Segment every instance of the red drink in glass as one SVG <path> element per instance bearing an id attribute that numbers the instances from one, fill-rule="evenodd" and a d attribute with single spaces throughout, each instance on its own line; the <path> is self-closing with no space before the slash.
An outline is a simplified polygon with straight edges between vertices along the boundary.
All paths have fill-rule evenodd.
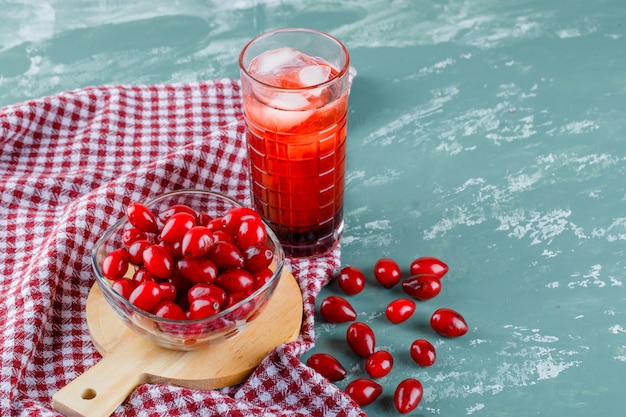
<path id="1" fill-rule="evenodd" d="M 332 248 L 339 242 L 343 229 L 343 209 L 348 99 L 348 70 L 349 60 L 347 50 L 339 41 L 323 33 L 302 29 L 288 29 L 267 34 L 254 40 L 243 49 L 240 60 L 242 79 L 244 113 L 247 127 L 247 135 L 253 205 L 277 234 L 288 256 L 315 256 Z"/>

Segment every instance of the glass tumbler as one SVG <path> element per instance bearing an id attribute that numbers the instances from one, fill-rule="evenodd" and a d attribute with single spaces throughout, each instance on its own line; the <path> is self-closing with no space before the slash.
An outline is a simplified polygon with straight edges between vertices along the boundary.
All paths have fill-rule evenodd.
<path id="1" fill-rule="evenodd" d="M 324 253 L 335 247 L 341 239 L 344 224 L 343 215 L 349 80 L 349 53 L 345 46 L 337 39 L 325 33 L 309 29 L 296 28 L 276 30 L 259 36 L 248 43 L 241 52 L 239 60 L 248 153 L 253 206 L 276 233 L 288 257 L 313 257 Z"/>

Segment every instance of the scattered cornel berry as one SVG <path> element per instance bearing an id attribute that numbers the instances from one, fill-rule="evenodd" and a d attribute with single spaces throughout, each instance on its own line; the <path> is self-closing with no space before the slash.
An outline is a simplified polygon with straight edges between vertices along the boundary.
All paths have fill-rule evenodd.
<path id="1" fill-rule="evenodd" d="M 374 267 L 374 275 L 377 281 L 383 286 L 387 288 L 391 288 L 400 282 L 401 278 L 401 270 L 399 266 L 396 261 L 390 258 L 380 258 L 376 263 Z"/>
<path id="2" fill-rule="evenodd" d="M 341 270 L 337 279 L 339 285 L 343 292 L 344 292 L 348 295 L 352 295 L 360 293 L 364 289 L 366 281 L 364 274 L 361 270 L 355 267 L 351 266 L 344 266 Z"/>
<path id="3" fill-rule="evenodd" d="M 413 411 L 419 404 L 423 395 L 423 388 L 421 383 L 419 380 L 412 378 L 407 378 L 399 383 L 394 394 L 394 403 L 398 411 L 403 414 Z"/>
<path id="4" fill-rule="evenodd" d="M 205 213 L 198 213 L 189 206 L 176 204 L 155 215 L 143 204 L 134 201 L 127 206 L 126 213 L 131 226 L 124 232 L 122 247 L 111 250 L 102 262 L 102 274 L 111 281 L 112 288 L 136 307 L 159 317 L 174 320 L 196 320 L 210 317 L 246 298 L 264 285 L 273 275 L 270 265 L 273 259 L 273 251 L 266 244 L 267 237 L 266 230 L 259 214 L 249 208 L 235 208 L 228 211 L 223 217 L 211 218 Z"/>
<path id="5" fill-rule="evenodd" d="M 337 279 L 339 287 L 348 298 L 332 295 L 323 299 L 319 307 L 321 315 L 326 322 L 334 324 L 347 324 L 345 340 L 351 351 L 363 364 L 368 377 L 360 377 L 348 382 L 344 391 L 360 406 L 366 406 L 374 402 L 383 394 L 384 389 L 383 382 L 374 381 L 389 375 L 392 371 L 395 359 L 388 349 L 377 349 L 376 335 L 371 327 L 358 319 L 358 314 L 349 302 L 349 297 L 358 296 L 366 285 L 365 274 L 355 266 L 345 266 L 339 272 Z M 426 256 L 415 259 L 410 265 L 408 277 L 403 278 L 400 266 L 392 258 L 381 258 L 374 264 L 373 275 L 376 284 L 388 290 L 400 283 L 401 290 L 410 298 L 397 298 L 389 303 L 384 312 L 385 316 L 391 324 L 400 325 L 410 320 L 416 311 L 416 302 L 426 302 L 438 296 L 441 291 L 443 278 L 449 270 L 448 265 L 435 257 Z M 468 325 L 460 313 L 450 308 L 437 308 L 429 318 L 420 317 L 421 320 L 428 320 L 434 334 L 447 338 L 455 338 L 468 333 Z M 424 390 L 420 380 L 413 378 L 405 378 L 389 391 L 397 412 L 401 414 L 409 413 L 417 408 L 422 399 Z M 306 361 L 307 365 L 332 382 L 336 382 L 345 379 L 348 374 L 343 365 L 332 355 L 325 353 L 315 353 Z M 435 346 L 423 336 L 417 336 L 414 340 L 407 342 L 407 346 L 400 348 L 405 349 L 418 367 L 429 367 L 435 364 L 437 357 Z M 111 263 L 113 271 L 119 269 L 119 264 L 123 264 L 123 258 Z"/>
<path id="6" fill-rule="evenodd" d="M 424 339 L 417 339 L 411 344 L 410 351 L 410 355 L 415 362 L 419 365 L 425 367 L 430 366 L 434 364 L 436 360 L 436 350 L 432 344 L 428 340 Z"/>
<path id="7" fill-rule="evenodd" d="M 370 355 L 369 356 L 366 361 L 365 368 L 367 373 L 373 378 L 381 378 L 389 374 L 393 366 L 393 358 L 392 354 L 385 350 L 379 350 Z"/>
<path id="8" fill-rule="evenodd" d="M 346 375 L 346 370 L 336 358 L 328 354 L 321 353 L 317 353 L 310 356 L 306 363 L 310 367 L 314 369 L 324 377 L 333 382 L 344 379 Z"/>
<path id="9" fill-rule="evenodd" d="M 445 337 L 458 337 L 467 333 L 468 329 L 467 324 L 461 314 L 449 308 L 442 308 L 435 311 L 431 317 L 430 322 L 431 327 L 439 334 Z"/>
<path id="10" fill-rule="evenodd" d="M 320 308 L 320 313 L 327 322 L 334 323 L 342 323 L 354 321 L 357 317 L 357 313 L 349 302 L 344 298 L 337 296 L 329 296 L 322 301 Z"/>
<path id="11" fill-rule="evenodd" d="M 416 305 L 414 301 L 407 299 L 397 299 L 388 304 L 385 313 L 387 318 L 391 323 L 398 324 L 403 322 L 409 319 L 412 315 L 416 309 Z"/>
<path id="12" fill-rule="evenodd" d="M 383 387 L 373 380 L 365 378 L 359 378 L 350 382 L 346 388 L 345 391 L 355 402 L 361 406 L 365 406 L 370 404 L 376 400 L 383 392 Z"/>
<path id="13" fill-rule="evenodd" d="M 360 322 L 355 322 L 348 327 L 346 334 L 346 339 L 348 344 L 355 353 L 361 357 L 366 359 L 374 353 L 376 344 L 374 332 L 367 324 Z"/>

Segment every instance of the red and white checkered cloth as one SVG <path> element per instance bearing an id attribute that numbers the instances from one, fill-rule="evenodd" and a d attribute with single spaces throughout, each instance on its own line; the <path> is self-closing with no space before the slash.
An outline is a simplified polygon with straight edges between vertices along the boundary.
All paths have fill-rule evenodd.
<path id="1" fill-rule="evenodd" d="M 99 236 L 123 214 L 125 206 L 132 201 L 144 201 L 161 193 L 182 188 L 214 189 L 249 204 L 244 128 L 238 80 L 222 79 L 203 83 L 149 86 L 111 86 L 80 89 L 0 109 L 0 342 L 0 414 L 4 416 L 57 416 L 50 401 L 54 393 L 94 365 L 101 357 L 90 340 L 84 312 L 87 294 L 94 281 L 90 260 L 91 249 Z M 299 340 L 274 349 L 245 383 L 221 390 L 201 391 L 162 385 L 141 385 L 115 412 L 114 416 L 356 416 L 364 413 L 339 389 L 301 363 L 298 357 L 314 345 L 314 299 L 340 265 L 340 249 L 318 260 L 289 260 L 288 265 L 298 280 L 305 300 L 305 319 Z"/>

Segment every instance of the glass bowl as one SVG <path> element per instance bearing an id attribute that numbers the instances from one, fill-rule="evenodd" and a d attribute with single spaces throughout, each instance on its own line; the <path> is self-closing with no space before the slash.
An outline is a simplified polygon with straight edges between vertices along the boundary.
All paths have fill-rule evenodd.
<path id="1" fill-rule="evenodd" d="M 191 320 L 173 320 L 160 317 L 135 307 L 129 300 L 114 290 L 111 285 L 112 281 L 106 278 L 102 270 L 103 261 L 109 252 L 124 246 L 123 237 L 125 231 L 131 226 L 126 215 L 112 226 L 97 242 L 92 252 L 92 266 L 100 289 L 106 301 L 127 326 L 136 333 L 163 347 L 176 350 L 196 350 L 214 343 L 219 343 L 238 335 L 252 320 L 256 319 L 273 294 L 279 282 L 284 264 L 285 255 L 277 238 L 270 228 L 264 223 L 267 234 L 266 245 L 273 251 L 273 258 L 269 267 L 272 271 L 272 276 L 261 286 L 245 298 L 218 313 L 207 318 Z M 175 205 L 187 205 L 199 213 L 206 213 L 212 218 L 222 217 L 231 208 L 243 207 L 240 203 L 224 195 L 211 191 L 186 189 L 170 192 L 157 197 L 144 204 L 158 220 L 158 214 Z M 132 275 L 137 266 L 130 264 L 126 277 L 132 279 Z M 151 239 L 158 244 L 158 238 L 155 234 Z"/>

